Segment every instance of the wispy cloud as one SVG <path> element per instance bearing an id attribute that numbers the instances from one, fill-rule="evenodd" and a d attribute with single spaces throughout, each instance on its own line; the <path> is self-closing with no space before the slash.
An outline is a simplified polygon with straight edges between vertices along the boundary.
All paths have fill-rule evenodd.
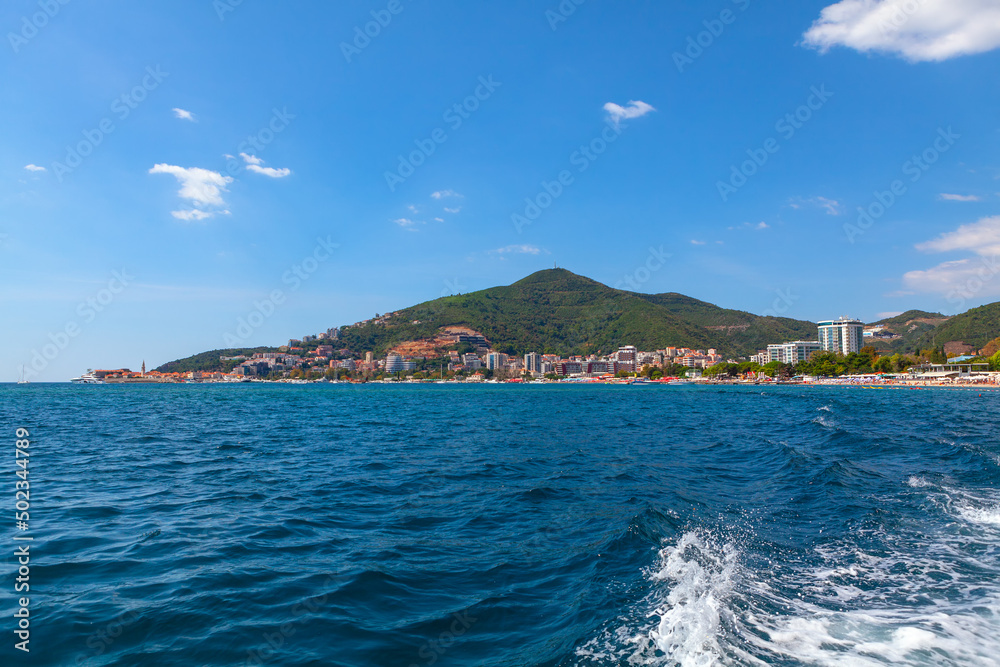
<path id="1" fill-rule="evenodd" d="M 803 44 L 824 52 L 835 46 L 844 46 L 864 53 L 881 52 L 897 55 L 912 62 L 925 61 L 941 61 L 964 55 L 986 52 L 1000 47 L 1000 5 L 994 0 L 843 0 L 823 9 L 820 16 L 804 35 Z"/>
<path id="2" fill-rule="evenodd" d="M 818 207 L 823 209 L 830 215 L 838 215 L 842 212 L 840 202 L 824 197 L 819 196 L 808 198 L 794 198 L 789 202 L 789 206 L 794 209 L 800 209 L 806 205 Z"/>
<path id="3" fill-rule="evenodd" d="M 399 218 L 392 220 L 392 222 L 407 231 L 416 232 L 418 229 L 418 225 L 426 224 L 422 221 L 418 221 L 408 218 Z"/>
<path id="4" fill-rule="evenodd" d="M 33 164 L 29 164 L 24 167 L 25 170 L 33 172 L 44 172 L 48 170 L 44 167 Z"/>
<path id="5" fill-rule="evenodd" d="M 763 221 L 755 223 L 746 222 L 739 226 L 732 226 L 728 227 L 728 230 L 736 230 L 742 228 L 750 229 L 755 230 L 765 230 L 770 228 L 770 225 Z"/>
<path id="6" fill-rule="evenodd" d="M 624 120 L 629 120 L 641 117 L 651 112 L 655 111 L 655 108 L 644 102 L 635 100 L 629 102 L 625 107 L 612 102 L 607 103 L 602 107 L 607 113 L 609 121 L 617 126 Z"/>
<path id="7" fill-rule="evenodd" d="M 448 198 L 463 198 L 463 195 L 458 193 L 453 190 L 448 189 L 446 190 L 436 191 L 431 194 L 431 197 L 437 200 Z"/>
<path id="8" fill-rule="evenodd" d="M 538 255 L 543 253 L 546 254 L 550 254 L 550 253 L 536 246 L 527 244 L 517 244 L 513 245 L 510 245 L 490 251 L 493 254 L 503 255 L 510 254 L 523 254 Z"/>
<path id="9" fill-rule="evenodd" d="M 697 246 L 701 246 L 706 245 L 706 242 L 704 241 L 692 239 L 690 243 Z"/>
<path id="10" fill-rule="evenodd" d="M 179 108 L 173 108 L 172 110 L 176 118 L 193 122 L 197 122 L 193 113 L 189 111 Z"/>
<path id="11" fill-rule="evenodd" d="M 936 239 L 915 245 L 916 249 L 925 252 L 970 251 L 983 256 L 991 256 L 1000 254 L 1000 216 L 985 217 L 975 223 L 961 226 L 954 231 L 943 234 Z"/>
<path id="12" fill-rule="evenodd" d="M 232 182 L 233 178 L 214 171 L 198 168 L 188 168 L 165 164 L 158 164 L 149 170 L 149 174 L 166 174 L 173 175 L 181 185 L 178 196 L 194 205 L 195 209 L 174 211 L 171 213 L 175 218 L 186 221 L 201 220 L 211 217 L 217 213 L 229 213 L 221 209 L 226 205 L 222 194 L 227 191 L 227 185 Z"/>
<path id="13" fill-rule="evenodd" d="M 291 174 L 291 170 L 287 168 L 274 168 L 262 166 L 265 162 L 259 157 L 245 153 L 240 153 L 240 155 L 247 165 L 246 170 L 272 178 L 284 178 Z"/>
<path id="14" fill-rule="evenodd" d="M 935 239 L 915 245 L 917 250 L 930 253 L 967 252 L 979 256 L 979 259 L 969 258 L 947 261 L 925 270 L 910 271 L 903 275 L 903 282 L 906 287 L 921 292 L 945 294 L 954 293 L 957 288 L 978 283 L 983 295 L 1000 293 L 1000 282 L 988 279 L 996 272 L 996 264 L 1000 251 L 1000 216 L 985 218 L 942 235 Z"/>
<path id="15" fill-rule="evenodd" d="M 462 209 L 461 207 L 447 208 L 447 207 L 443 210 L 448 213 L 455 214 L 460 213 Z"/>
<path id="16" fill-rule="evenodd" d="M 939 199 L 944 201 L 965 202 L 976 202 L 981 201 L 979 197 L 974 195 L 964 195 L 943 193 L 939 195 Z"/>

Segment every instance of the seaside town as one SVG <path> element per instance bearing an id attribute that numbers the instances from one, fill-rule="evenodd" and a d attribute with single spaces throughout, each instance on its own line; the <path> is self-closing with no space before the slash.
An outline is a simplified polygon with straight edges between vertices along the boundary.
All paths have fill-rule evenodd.
<path id="1" fill-rule="evenodd" d="M 900 384 L 918 386 L 1000 385 L 1000 351 L 988 348 L 978 352 L 960 344 L 959 348 L 918 358 L 883 354 L 867 343 L 895 337 L 882 326 L 867 326 L 859 320 L 844 317 L 817 323 L 817 340 L 775 343 L 746 359 L 727 359 L 715 349 L 704 350 L 673 346 L 646 352 L 627 344 L 606 355 L 568 356 L 530 352 L 521 356 L 497 352 L 482 334 L 466 327 L 446 327 L 430 347 L 411 344 L 400 345 L 379 359 L 370 350 L 361 356 L 340 345 L 340 328 L 292 340 L 275 351 L 218 357 L 223 370 L 175 372 L 146 371 L 144 361 L 139 373 L 126 369 L 89 371 L 71 382 L 86 384 L 142 383 L 277 382 L 298 384 L 316 382 L 452 382 L 523 383 L 536 382 L 609 383 L 669 383 Z M 393 312 L 352 326 L 384 322 Z"/>

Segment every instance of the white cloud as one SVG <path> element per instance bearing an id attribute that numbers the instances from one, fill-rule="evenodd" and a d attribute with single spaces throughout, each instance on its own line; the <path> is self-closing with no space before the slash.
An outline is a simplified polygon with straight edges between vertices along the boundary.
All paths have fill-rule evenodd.
<path id="1" fill-rule="evenodd" d="M 462 198 L 464 196 L 452 190 L 448 189 L 448 190 L 437 191 L 431 194 L 431 197 L 437 200 L 448 198 Z"/>
<path id="2" fill-rule="evenodd" d="M 171 214 L 175 218 L 186 221 L 198 221 L 213 217 L 215 212 L 207 212 L 196 209 L 192 209 L 190 210 L 186 210 L 172 211 Z M 224 213 L 229 214 L 228 210 L 223 212 Z"/>
<path id="3" fill-rule="evenodd" d="M 272 178 L 283 178 L 291 175 L 291 170 L 287 168 L 279 168 L 263 167 L 264 161 L 259 157 L 245 153 L 240 153 L 240 156 L 247 165 L 247 170 L 256 173 Z"/>
<path id="4" fill-rule="evenodd" d="M 174 113 L 176 118 L 193 122 L 196 122 L 196 120 L 193 113 L 184 109 L 176 108 L 171 109 Z"/>
<path id="5" fill-rule="evenodd" d="M 443 218 L 437 217 L 436 216 L 435 221 L 442 222 L 442 223 L 446 221 Z"/>
<path id="6" fill-rule="evenodd" d="M 610 102 L 606 103 L 603 108 L 607 112 L 609 121 L 618 126 L 622 120 L 629 120 L 641 117 L 655 110 L 651 105 L 641 101 L 629 101 L 627 105 L 623 106 Z"/>
<path id="7" fill-rule="evenodd" d="M 538 255 L 542 253 L 549 254 L 548 252 L 541 249 L 536 246 L 527 244 L 520 244 L 518 245 L 510 245 L 490 251 L 493 254 L 498 254 L 502 255 L 507 254 L 523 254 Z"/>
<path id="8" fill-rule="evenodd" d="M 194 204 L 195 209 L 191 210 L 174 211 L 172 215 L 176 218 L 183 220 L 201 220 L 212 216 L 219 212 L 227 213 L 227 211 L 214 211 L 210 209 L 225 207 L 225 202 L 221 194 L 227 191 L 226 186 L 234 180 L 220 173 L 200 168 L 187 168 L 165 164 L 158 164 L 149 170 L 149 174 L 171 174 L 182 184 L 177 196 Z"/>
<path id="9" fill-rule="evenodd" d="M 416 221 L 412 219 L 406 218 L 399 218 L 391 221 L 407 231 L 413 232 L 417 231 L 417 225 L 426 224 L 422 221 Z"/>
<path id="10" fill-rule="evenodd" d="M 444 211 L 448 213 L 455 214 L 459 213 L 462 209 L 461 207 L 449 208 L 445 207 Z"/>
<path id="11" fill-rule="evenodd" d="M 33 172 L 44 172 L 48 170 L 44 167 L 33 164 L 29 164 L 24 167 L 24 169 Z"/>
<path id="12" fill-rule="evenodd" d="M 706 241 L 694 240 L 695 239 L 691 240 L 691 244 L 699 246 L 706 245 Z"/>
<path id="13" fill-rule="evenodd" d="M 883 52 L 898 55 L 912 62 L 925 61 L 940 61 L 959 56 L 985 52 L 1000 47 L 1000 5 L 994 0 L 842 0 L 823 9 L 819 18 L 804 35 L 804 44 L 824 52 L 835 46 L 845 46 L 861 52 Z"/>
<path id="14" fill-rule="evenodd" d="M 246 170 L 273 178 L 283 178 L 291 174 L 291 170 L 287 168 L 278 168 L 278 169 L 267 167 L 263 167 L 256 165 L 248 165 Z"/>
<path id="15" fill-rule="evenodd" d="M 923 292 L 946 294 L 951 295 L 963 290 L 969 291 L 969 286 L 976 285 L 975 291 L 983 296 L 1000 294 L 1000 280 L 993 279 L 1000 270 L 997 259 L 1000 254 L 1000 215 L 981 219 L 975 223 L 961 226 L 954 231 L 943 234 L 936 239 L 915 245 L 916 249 L 924 252 L 935 253 L 962 251 L 972 253 L 980 257 L 947 261 L 926 270 L 908 271 L 903 277 L 904 284 L 911 289 Z"/>
<path id="16" fill-rule="evenodd" d="M 796 198 L 790 201 L 790 207 L 797 210 L 807 203 L 823 209 L 830 215 L 839 215 L 841 212 L 841 204 L 836 200 L 830 199 L 820 196 L 809 198 Z"/>
<path id="17" fill-rule="evenodd" d="M 734 226 L 730 226 L 726 229 L 733 231 L 743 228 L 755 230 L 765 230 L 770 228 L 770 225 L 763 221 L 755 224 L 747 222 L 743 223 L 740 227 Z"/>
<path id="18" fill-rule="evenodd" d="M 951 295 L 961 291 L 973 291 L 968 288 L 976 286 L 975 292 L 983 296 L 1000 294 L 1000 281 L 994 279 L 998 270 L 996 262 L 985 258 L 979 260 L 965 259 L 945 262 L 926 270 L 911 271 L 903 275 L 904 285 L 920 292 Z"/>
<path id="19" fill-rule="evenodd" d="M 419 210 L 417 206 L 411 204 L 407 206 L 407 208 L 410 212 L 415 214 L 419 212 Z"/>
<path id="20" fill-rule="evenodd" d="M 942 235 L 936 239 L 916 245 L 916 249 L 925 252 L 971 251 L 979 255 L 986 256 L 1000 255 L 1000 215 L 981 219 L 975 223 L 961 226 L 956 230 Z"/>
<path id="21" fill-rule="evenodd" d="M 939 195 L 939 199 L 944 201 L 967 202 L 976 202 L 980 201 L 980 197 L 973 195 L 964 195 L 943 193 Z"/>

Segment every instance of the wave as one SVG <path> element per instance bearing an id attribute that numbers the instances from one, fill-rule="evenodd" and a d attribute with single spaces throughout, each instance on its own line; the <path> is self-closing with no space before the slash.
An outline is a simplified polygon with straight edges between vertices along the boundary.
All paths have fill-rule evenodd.
<path id="1" fill-rule="evenodd" d="M 646 573 L 651 592 L 632 609 L 576 650 L 577 665 L 614 664 L 672 666 L 799 664 L 844 666 L 997 664 L 1000 647 L 1000 584 L 983 585 L 983 567 L 999 575 L 996 563 L 987 558 L 971 560 L 958 541 L 901 544 L 891 551 L 861 549 L 854 538 L 815 549 L 796 558 L 780 557 L 770 561 L 708 530 L 698 529 L 686 532 L 659 552 L 657 563 Z M 882 544 L 893 544 L 891 535 L 882 535 Z M 1000 520 L 998 514 L 988 514 L 988 521 Z"/>

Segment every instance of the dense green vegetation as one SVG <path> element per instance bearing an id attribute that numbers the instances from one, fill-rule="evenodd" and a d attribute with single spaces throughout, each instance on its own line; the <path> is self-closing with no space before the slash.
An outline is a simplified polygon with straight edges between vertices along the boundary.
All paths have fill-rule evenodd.
<path id="1" fill-rule="evenodd" d="M 962 341 L 979 349 L 986 345 L 1000 334 L 1000 301 L 973 309 L 949 319 L 924 335 L 918 342 L 922 345 L 930 347 L 940 347 L 951 341 Z"/>
<path id="2" fill-rule="evenodd" d="M 235 349 L 215 350 L 198 354 L 187 358 L 166 363 L 154 370 L 164 373 L 185 373 L 193 371 L 216 372 L 228 372 L 240 362 L 232 361 L 221 362 L 220 357 L 224 356 L 229 357 L 244 355 L 248 357 L 255 353 L 278 352 L 277 348 L 267 347 L 260 347 L 249 349 Z"/>
<path id="3" fill-rule="evenodd" d="M 433 337 L 441 327 L 462 325 L 479 331 L 500 351 L 515 355 L 531 351 L 558 354 L 608 353 L 627 343 L 649 351 L 670 346 L 719 349 L 721 354 L 740 355 L 752 353 L 769 342 L 816 336 L 815 324 L 783 318 L 760 317 L 738 311 L 728 310 L 677 294 L 645 295 L 615 289 L 562 269 L 540 271 L 512 285 L 434 300 L 403 310 L 385 324 L 342 328 L 341 341 L 353 351 L 374 350 L 379 355 L 400 342 Z M 728 327 L 722 330 L 707 327 Z"/>
<path id="4" fill-rule="evenodd" d="M 763 372 L 773 377 L 789 378 L 800 375 L 833 377 L 844 375 L 883 373 L 900 373 L 927 359 L 896 354 L 880 356 L 875 347 L 864 347 L 861 352 L 846 355 L 830 352 L 818 352 L 813 354 L 810 359 L 794 365 L 772 362 L 763 366 L 751 362 L 718 364 L 705 371 L 706 377 L 725 378 L 739 377 L 749 373 Z"/>
<path id="5" fill-rule="evenodd" d="M 647 295 L 615 289 L 562 269 L 539 271 L 511 285 L 434 300 L 401 310 L 384 322 L 342 327 L 340 341 L 316 341 L 303 345 L 306 351 L 330 342 L 338 349 L 333 358 L 358 357 L 370 350 L 380 357 L 399 343 L 434 338 L 444 326 L 465 326 L 481 332 L 498 351 L 518 355 L 531 351 L 561 355 L 607 353 L 626 343 L 648 350 L 677 346 L 717 350 L 726 357 L 745 357 L 772 343 L 803 339 L 816 340 L 816 323 L 777 317 L 764 317 L 724 308 L 676 293 Z M 949 318 L 939 313 L 914 310 L 878 322 L 902 337 L 891 342 L 872 340 L 869 364 L 898 365 L 880 359 L 909 356 L 937 363 L 944 362 L 943 344 L 959 340 L 983 349 L 987 358 L 1000 350 L 1000 338 L 990 344 L 1000 331 L 1000 303 L 995 303 Z M 165 372 L 228 371 L 234 363 L 220 361 L 218 357 L 277 350 L 271 347 L 242 350 L 218 350 L 171 362 L 156 369 Z M 800 370 L 809 374 L 834 374 L 820 371 L 869 372 L 876 369 L 846 358 L 839 362 L 828 359 L 819 366 Z M 432 369 L 420 368 L 418 372 L 429 373 Z M 471 350 L 465 344 L 460 351 Z"/>

